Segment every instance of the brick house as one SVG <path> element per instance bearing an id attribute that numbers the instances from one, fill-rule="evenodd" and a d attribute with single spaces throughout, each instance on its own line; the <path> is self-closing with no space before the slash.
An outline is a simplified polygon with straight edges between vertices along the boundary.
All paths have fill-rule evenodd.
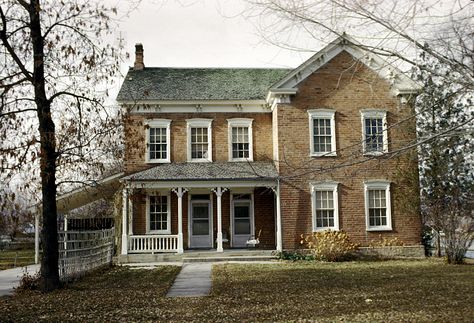
<path id="1" fill-rule="evenodd" d="M 229 248 L 254 248 L 278 250 L 299 248 L 300 234 L 329 229 L 346 231 L 354 242 L 367 246 L 373 239 L 397 237 L 408 246 L 420 246 L 421 221 L 418 209 L 406 207 L 406 199 L 415 200 L 419 198 L 417 180 L 408 181 L 404 174 L 417 173 L 417 162 L 400 153 L 416 137 L 411 103 L 418 90 L 417 85 L 381 58 L 364 50 L 350 38 L 344 36 L 334 41 L 295 69 L 199 68 L 151 68 L 144 65 L 142 45 L 137 44 L 135 64 L 128 72 L 117 99 L 124 111 L 125 155 L 123 185 L 122 254 L 167 252 L 182 253 L 188 249 L 215 249 L 219 252 Z"/>

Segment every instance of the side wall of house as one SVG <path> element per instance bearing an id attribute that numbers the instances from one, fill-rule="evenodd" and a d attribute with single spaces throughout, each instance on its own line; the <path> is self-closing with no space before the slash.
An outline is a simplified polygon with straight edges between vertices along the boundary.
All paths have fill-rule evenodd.
<path id="1" fill-rule="evenodd" d="M 380 240 L 380 236 L 389 238 L 396 237 L 408 245 L 420 244 L 421 222 L 417 203 L 419 198 L 416 153 L 412 151 L 394 155 L 389 158 L 374 158 L 370 160 L 362 155 L 362 127 L 360 109 L 381 109 L 387 111 L 389 153 L 399 149 L 415 138 L 415 127 L 412 109 L 407 105 L 402 105 L 399 100 L 391 94 L 389 84 L 363 65 L 357 62 L 347 52 L 343 52 L 298 85 L 298 93 L 292 99 L 290 104 L 279 104 L 274 112 L 274 118 L 278 124 L 279 171 L 282 177 L 281 192 L 281 204 L 283 235 L 283 247 L 287 249 L 298 248 L 301 234 L 312 232 L 312 218 L 310 182 L 330 180 L 339 182 L 339 210 L 340 228 L 348 233 L 351 239 L 359 244 L 366 245 L 373 240 Z M 393 231 L 367 232 L 364 201 L 364 181 L 371 179 L 382 179 L 391 181 L 392 221 Z M 310 135 L 308 110 L 322 108 L 337 110 L 335 114 L 337 157 L 310 157 Z"/>

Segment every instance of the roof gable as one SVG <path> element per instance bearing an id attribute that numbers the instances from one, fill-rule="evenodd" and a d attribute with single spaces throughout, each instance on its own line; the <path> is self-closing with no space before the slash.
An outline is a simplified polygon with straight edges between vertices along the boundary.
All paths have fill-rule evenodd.
<path id="1" fill-rule="evenodd" d="M 330 61 L 340 53 L 345 51 L 365 65 L 383 79 L 387 80 L 391 84 L 394 95 L 416 93 L 420 90 L 420 86 L 397 68 L 390 64 L 379 56 L 363 49 L 361 44 L 346 35 L 343 35 L 332 42 L 299 66 L 285 75 L 278 81 L 272 85 L 269 95 L 270 97 L 274 94 L 285 94 L 291 92 L 296 92 L 297 85 Z"/>

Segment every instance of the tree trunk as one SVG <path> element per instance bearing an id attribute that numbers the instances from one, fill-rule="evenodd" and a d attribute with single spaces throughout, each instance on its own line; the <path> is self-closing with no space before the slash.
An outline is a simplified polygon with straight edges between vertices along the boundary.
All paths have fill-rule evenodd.
<path id="1" fill-rule="evenodd" d="M 46 95 L 45 85 L 44 60 L 44 41 L 41 29 L 40 14 L 41 9 L 39 0 L 31 0 L 29 9 L 31 36 L 34 59 L 33 81 L 36 107 L 39 123 L 40 142 L 41 146 L 40 164 L 42 188 L 42 209 L 43 225 L 42 232 L 43 254 L 41 262 L 41 287 L 43 291 L 50 291 L 59 288 L 58 251 L 57 213 L 56 198 L 56 160 L 57 158 L 55 136 L 55 126 L 51 114 L 51 104 Z"/>

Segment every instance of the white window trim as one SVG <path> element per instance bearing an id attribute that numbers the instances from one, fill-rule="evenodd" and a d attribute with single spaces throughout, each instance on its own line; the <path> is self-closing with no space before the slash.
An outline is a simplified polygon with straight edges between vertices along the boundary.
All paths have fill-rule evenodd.
<path id="1" fill-rule="evenodd" d="M 311 193 L 311 198 L 312 220 L 312 226 L 313 232 L 322 231 L 328 230 L 328 229 L 336 231 L 340 230 L 339 229 L 339 218 L 338 195 L 338 188 L 339 182 L 328 181 L 326 182 L 318 182 L 310 183 Z M 316 191 L 333 191 L 334 215 L 334 227 L 326 227 L 320 228 L 316 227 Z"/>
<path id="2" fill-rule="evenodd" d="M 167 119 L 150 119 L 143 121 L 146 127 L 145 138 L 146 147 L 145 152 L 145 163 L 171 163 L 170 148 L 171 144 L 170 137 L 170 128 L 171 120 Z M 167 159 L 149 159 L 149 142 L 150 128 L 166 128 L 167 152 Z"/>
<path id="3" fill-rule="evenodd" d="M 194 119 L 186 119 L 187 125 L 187 162 L 212 162 L 212 119 L 201 119 L 198 118 Z M 191 158 L 191 128 L 195 127 L 200 128 L 208 128 L 208 158 L 200 158 L 196 159 Z"/>
<path id="4" fill-rule="evenodd" d="M 314 109 L 312 110 L 308 110 L 309 122 L 310 144 L 310 157 L 316 157 L 337 156 L 336 140 L 335 121 L 335 110 L 329 109 Z M 330 119 L 331 133 L 331 152 L 314 152 L 314 129 L 313 120 L 315 119 Z"/>
<path id="5" fill-rule="evenodd" d="M 362 131 L 362 138 L 363 154 L 370 156 L 378 156 L 388 152 L 388 136 L 387 121 L 386 117 L 388 112 L 384 110 L 360 110 L 361 117 Z M 382 118 L 382 125 L 383 151 L 381 152 L 378 151 L 374 152 L 366 152 L 366 136 L 365 119 L 367 118 Z"/>
<path id="6" fill-rule="evenodd" d="M 252 127 L 253 119 L 243 118 L 234 118 L 232 119 L 228 119 L 228 151 L 229 161 L 253 161 L 253 131 Z M 249 158 L 233 158 L 232 143 L 232 127 L 248 127 L 249 145 Z"/>
<path id="7" fill-rule="evenodd" d="M 366 219 L 366 231 L 392 231 L 391 205 L 390 182 L 385 180 L 369 180 L 364 182 L 365 211 Z M 369 203 L 368 199 L 369 197 L 368 190 L 385 190 L 386 208 L 387 225 L 383 226 L 370 226 L 369 217 Z"/>
<path id="8" fill-rule="evenodd" d="M 147 194 L 146 199 L 146 234 L 171 234 L 171 197 L 170 192 L 165 192 L 167 193 L 159 194 Z M 150 230 L 150 197 L 152 196 L 166 196 L 167 198 L 167 230 Z"/>

